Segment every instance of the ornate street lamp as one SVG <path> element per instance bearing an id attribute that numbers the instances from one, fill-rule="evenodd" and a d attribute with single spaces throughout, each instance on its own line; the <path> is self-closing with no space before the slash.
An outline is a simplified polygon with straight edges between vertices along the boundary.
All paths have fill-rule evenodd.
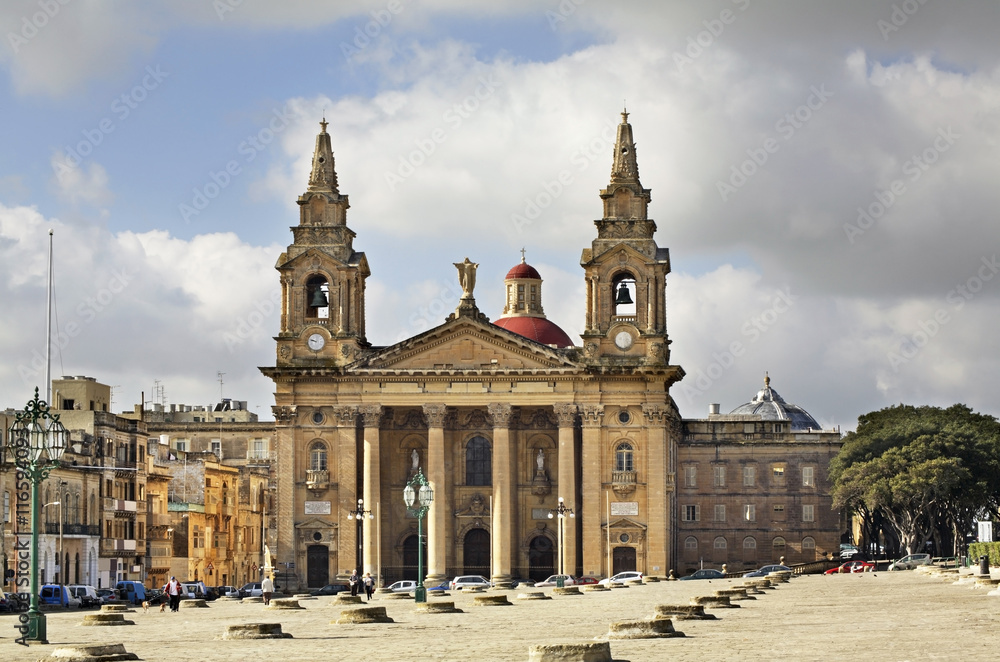
<path id="1" fill-rule="evenodd" d="M 19 628 L 23 636 L 16 641 L 23 644 L 30 642 L 47 644 L 45 615 L 39 610 L 39 538 L 40 522 L 39 485 L 59 463 L 66 447 L 68 434 L 64 426 L 60 423 L 58 414 L 52 414 L 47 402 L 40 400 L 37 387 L 33 398 L 24 409 L 16 414 L 14 423 L 9 430 L 8 450 L 11 454 L 18 470 L 31 482 L 31 553 L 30 576 L 30 606 L 28 612 L 20 616 L 21 624 Z"/>
<path id="2" fill-rule="evenodd" d="M 364 509 L 364 502 L 362 498 L 358 498 L 356 510 L 348 511 L 348 520 L 356 520 L 357 557 L 356 564 L 359 568 L 363 562 L 362 522 L 365 518 L 374 519 L 373 511 Z"/>
<path id="3" fill-rule="evenodd" d="M 548 519 L 558 518 L 557 533 L 557 575 L 564 575 L 565 566 L 563 550 L 563 542 L 565 534 L 565 517 L 574 518 L 574 513 L 573 509 L 565 507 L 564 498 L 559 496 L 557 508 L 549 510 Z M 565 581 L 561 578 L 557 578 L 557 587 Z"/>
<path id="4" fill-rule="evenodd" d="M 418 526 L 417 552 L 418 556 L 417 573 L 417 586 L 414 592 L 416 603 L 426 603 L 426 589 L 423 585 L 422 520 L 428 511 L 433 501 L 434 493 L 427 480 L 419 468 L 416 474 L 404 488 L 403 495 L 408 514 L 417 518 Z"/>

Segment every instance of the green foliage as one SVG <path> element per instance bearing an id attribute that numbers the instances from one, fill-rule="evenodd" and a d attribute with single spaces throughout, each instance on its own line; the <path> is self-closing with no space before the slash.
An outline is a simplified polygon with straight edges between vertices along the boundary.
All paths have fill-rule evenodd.
<path id="1" fill-rule="evenodd" d="M 984 555 L 988 556 L 990 566 L 1000 566 L 1000 542 L 982 542 L 980 543 L 970 543 L 968 550 L 968 556 L 973 564 L 978 563 L 980 557 Z"/>
<path id="2" fill-rule="evenodd" d="M 860 416 L 857 430 L 846 435 L 841 451 L 831 464 L 830 474 L 835 506 L 856 511 L 866 516 L 876 511 L 890 523 L 909 552 L 923 549 L 924 543 L 949 530 L 957 540 L 971 529 L 977 512 L 996 512 L 1000 499 L 1000 424 L 992 417 L 976 413 L 963 405 L 955 405 L 946 409 L 900 405 Z"/>

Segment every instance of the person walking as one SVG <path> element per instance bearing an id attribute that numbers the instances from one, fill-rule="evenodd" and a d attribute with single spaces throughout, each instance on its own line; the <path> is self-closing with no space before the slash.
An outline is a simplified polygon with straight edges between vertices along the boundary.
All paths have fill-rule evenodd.
<path id="1" fill-rule="evenodd" d="M 354 569 L 349 579 L 349 583 L 351 590 L 351 596 L 357 596 L 361 587 L 360 584 L 360 578 L 357 573 L 357 569 Z"/>
<path id="2" fill-rule="evenodd" d="M 270 576 L 265 576 L 261 584 L 263 602 L 265 606 L 268 606 L 272 595 L 274 593 L 275 589 L 273 581 Z"/>
<path id="3" fill-rule="evenodd" d="M 363 579 L 363 582 L 366 594 L 367 601 L 370 601 L 375 589 L 374 584 L 374 580 L 370 573 L 366 572 Z"/>
<path id="4" fill-rule="evenodd" d="M 173 575 L 170 579 L 165 588 L 169 599 L 170 610 L 173 612 L 177 612 L 179 608 L 179 604 L 182 590 L 183 590 L 181 585 Z"/>

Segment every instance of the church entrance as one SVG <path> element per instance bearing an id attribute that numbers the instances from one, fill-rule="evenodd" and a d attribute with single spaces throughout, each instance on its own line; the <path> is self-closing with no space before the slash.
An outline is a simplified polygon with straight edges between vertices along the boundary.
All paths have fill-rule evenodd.
<path id="1" fill-rule="evenodd" d="M 490 561 L 491 557 L 491 546 L 489 533 L 484 529 L 472 529 L 466 535 L 464 541 L 464 559 L 463 574 L 477 574 L 489 578 L 491 573 Z"/>
<path id="2" fill-rule="evenodd" d="M 529 546 L 528 555 L 529 567 L 528 578 L 535 581 L 543 581 L 554 573 L 554 555 L 552 542 L 547 537 L 539 535 L 533 538 Z"/>
<path id="3" fill-rule="evenodd" d="M 404 540 L 403 547 L 403 574 L 402 579 L 418 580 L 418 560 L 417 539 L 417 535 L 411 535 Z M 426 576 L 428 557 L 425 537 L 423 544 L 423 571 Z"/>
<path id="4" fill-rule="evenodd" d="M 319 588 L 324 586 L 329 583 L 329 551 L 327 547 L 322 545 L 310 545 L 307 549 L 307 586 L 311 588 Z"/>
<path id="5" fill-rule="evenodd" d="M 632 547 L 617 547 L 613 549 L 613 574 L 617 574 L 621 572 L 636 570 L 636 550 Z"/>

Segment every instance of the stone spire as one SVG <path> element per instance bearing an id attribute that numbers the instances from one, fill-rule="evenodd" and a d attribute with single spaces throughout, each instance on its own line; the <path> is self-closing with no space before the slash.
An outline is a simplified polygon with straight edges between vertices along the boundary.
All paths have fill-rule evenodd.
<path id="1" fill-rule="evenodd" d="M 618 126 L 611 177 L 611 183 L 633 183 L 641 189 L 639 178 L 635 144 L 634 144 L 631 125 L 627 122 L 629 113 L 623 109 L 621 122 Z"/>
<path id="2" fill-rule="evenodd" d="M 321 132 L 317 135 L 308 187 L 308 191 L 339 193 L 330 136 L 326 130 L 328 123 L 324 118 L 320 123 Z"/>

